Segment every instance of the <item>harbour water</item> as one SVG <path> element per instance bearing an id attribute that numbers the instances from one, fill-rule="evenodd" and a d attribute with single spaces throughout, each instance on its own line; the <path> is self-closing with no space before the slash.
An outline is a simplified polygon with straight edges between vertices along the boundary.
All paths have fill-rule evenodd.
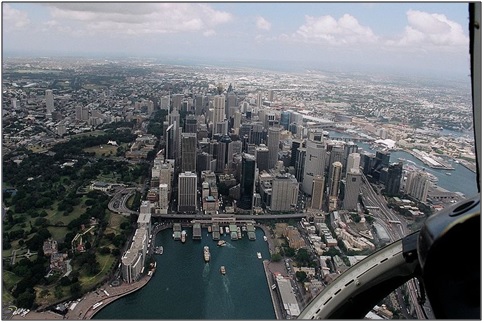
<path id="1" fill-rule="evenodd" d="M 249 241 L 246 235 L 239 240 L 231 241 L 229 235 L 221 235 L 228 243 L 223 247 L 218 246 L 206 229 L 202 229 L 202 240 L 191 240 L 192 229 L 184 228 L 188 234 L 187 242 L 174 241 L 171 229 L 161 231 L 156 237 L 156 245 L 164 245 L 164 254 L 154 256 L 157 262 L 157 270 L 149 283 L 137 292 L 126 296 L 107 306 L 94 316 L 95 320 L 111 319 L 128 320 L 143 320 L 147 319 L 166 320 L 274 320 L 275 315 L 262 261 L 271 257 L 261 229 L 256 230 L 257 240 Z M 209 263 L 205 263 L 202 250 L 205 245 L 209 246 L 211 255 Z M 226 276 L 220 273 L 220 266 L 226 266 Z M 257 259 L 257 252 L 261 252 L 263 259 Z"/>

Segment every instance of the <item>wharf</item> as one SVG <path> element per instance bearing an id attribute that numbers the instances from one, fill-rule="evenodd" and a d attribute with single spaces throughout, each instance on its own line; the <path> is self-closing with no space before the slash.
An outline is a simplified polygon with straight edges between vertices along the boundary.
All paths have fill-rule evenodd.
<path id="1" fill-rule="evenodd" d="M 192 239 L 195 240 L 200 240 L 202 237 L 201 228 L 201 224 L 199 222 L 195 222 L 193 225 L 193 234 Z"/>

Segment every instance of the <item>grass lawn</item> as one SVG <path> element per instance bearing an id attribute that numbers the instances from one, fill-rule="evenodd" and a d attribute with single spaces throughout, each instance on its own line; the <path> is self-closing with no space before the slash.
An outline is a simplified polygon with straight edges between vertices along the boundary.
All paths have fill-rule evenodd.
<path id="1" fill-rule="evenodd" d="M 113 233 L 118 234 L 121 232 L 120 227 L 121 223 L 125 222 L 129 222 L 129 218 L 126 217 L 122 215 L 111 212 L 107 212 L 109 213 L 107 214 L 109 218 L 108 223 L 108 225 L 105 231 L 105 234 Z"/>
<path id="2" fill-rule="evenodd" d="M 116 259 L 113 255 L 107 254 L 109 255 L 101 255 L 97 252 L 96 258 L 99 263 L 100 267 L 100 271 L 93 276 L 88 276 L 82 275 L 79 279 L 83 288 L 83 290 L 87 290 L 93 287 L 104 279 L 107 273 L 111 268 Z"/>
<path id="3" fill-rule="evenodd" d="M 63 215 L 64 211 L 58 211 L 54 211 L 52 215 L 50 215 L 47 217 L 50 221 L 50 223 L 54 224 L 58 222 L 62 222 L 67 225 L 69 222 L 75 219 L 79 218 L 80 215 L 85 212 L 86 208 L 85 204 L 84 204 L 87 198 L 86 196 L 82 196 L 81 200 L 79 204 L 73 207 L 74 209 L 69 215 L 65 216 Z M 57 204 L 55 208 L 57 210 Z"/>
<path id="4" fill-rule="evenodd" d="M 96 157 L 102 157 L 104 153 L 104 156 L 114 156 L 116 155 L 117 147 L 112 145 L 104 144 L 99 146 L 95 146 L 83 149 L 83 151 L 91 153 L 92 152 L 96 153 Z"/>
<path id="5" fill-rule="evenodd" d="M 52 239 L 56 240 L 57 241 L 64 241 L 64 239 L 66 235 L 68 232 L 68 228 L 66 227 L 52 227 L 52 226 L 47 228 L 52 235 Z"/>

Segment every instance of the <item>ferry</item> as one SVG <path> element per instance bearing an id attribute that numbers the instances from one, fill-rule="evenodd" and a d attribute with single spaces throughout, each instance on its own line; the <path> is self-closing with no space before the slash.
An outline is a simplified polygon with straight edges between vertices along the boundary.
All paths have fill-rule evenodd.
<path id="1" fill-rule="evenodd" d="M 230 228 L 229 227 L 225 227 L 225 231 L 227 234 L 230 233 Z"/>
<path id="2" fill-rule="evenodd" d="M 211 233 L 212 231 L 212 227 L 210 226 L 208 226 L 208 232 Z"/>
<path id="3" fill-rule="evenodd" d="M 226 241 L 224 240 L 219 240 L 217 243 L 218 246 L 226 246 Z"/>
<path id="4" fill-rule="evenodd" d="M 267 241 L 267 239 L 268 241 L 267 236 L 264 235 L 263 237 L 264 241 Z"/>
<path id="5" fill-rule="evenodd" d="M 262 258 L 262 256 L 260 252 L 257 252 L 257 258 L 260 259 Z"/>
<path id="6" fill-rule="evenodd" d="M 210 258 L 210 253 L 209 248 L 208 246 L 204 246 L 204 258 L 205 262 L 209 262 Z"/>
<path id="7" fill-rule="evenodd" d="M 224 232 L 224 230 L 222 226 L 220 228 L 220 234 L 223 234 Z"/>
<path id="8" fill-rule="evenodd" d="M 163 254 L 164 248 L 163 250 L 163 246 L 158 246 L 156 247 L 155 248 L 155 254 L 159 254 L 159 255 Z"/>
<path id="9" fill-rule="evenodd" d="M 225 266 L 221 266 L 220 269 L 221 274 L 224 275 L 226 274 L 226 271 Z"/>
<path id="10" fill-rule="evenodd" d="M 181 233 L 181 242 L 184 243 L 185 243 L 186 239 L 186 236 L 187 234 L 185 230 L 184 229 Z"/>

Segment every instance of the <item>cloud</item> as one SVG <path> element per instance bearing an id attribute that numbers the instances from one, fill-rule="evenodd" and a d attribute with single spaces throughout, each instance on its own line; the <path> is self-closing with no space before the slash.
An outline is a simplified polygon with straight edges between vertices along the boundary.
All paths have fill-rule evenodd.
<path id="1" fill-rule="evenodd" d="M 328 15 L 319 17 L 305 16 L 305 24 L 299 27 L 297 31 L 292 35 L 292 39 L 308 42 L 324 43 L 332 45 L 339 45 L 361 43 L 372 43 L 378 40 L 378 38 L 369 27 L 362 26 L 354 16 L 346 14 L 337 20 L 331 16 Z"/>
<path id="2" fill-rule="evenodd" d="M 8 4 L 3 4 L 3 27 L 8 30 L 15 29 L 24 29 L 30 24 L 30 20 L 26 12 L 13 8 Z"/>
<path id="3" fill-rule="evenodd" d="M 267 21 L 267 20 L 260 16 L 259 15 L 256 19 L 256 25 L 258 29 L 267 30 L 267 31 L 271 29 L 271 23 Z"/>
<path id="4" fill-rule="evenodd" d="M 210 35 L 214 33 L 213 27 L 232 21 L 233 17 L 230 13 L 215 10 L 206 4 L 183 3 L 61 3 L 50 3 L 51 15 L 57 21 L 66 24 L 73 22 L 81 23 L 80 27 L 85 28 L 87 31 L 101 33 L 138 35 L 143 34 L 155 34 L 189 32 L 200 32 Z"/>
<path id="5" fill-rule="evenodd" d="M 455 47 L 461 48 L 463 47 L 467 48 L 469 40 L 461 25 L 448 19 L 445 15 L 412 10 L 408 10 L 407 15 L 408 24 L 405 28 L 401 37 L 395 40 L 391 40 L 387 41 L 387 45 L 400 47 L 417 48 L 415 47 L 428 48 L 446 47 L 450 48 Z"/>

